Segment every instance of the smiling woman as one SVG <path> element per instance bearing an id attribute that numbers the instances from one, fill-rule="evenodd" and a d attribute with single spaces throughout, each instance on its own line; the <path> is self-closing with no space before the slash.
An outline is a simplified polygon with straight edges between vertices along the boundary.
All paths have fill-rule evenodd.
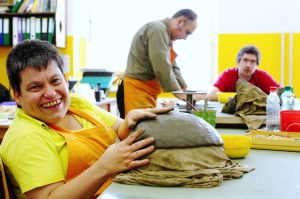
<path id="1" fill-rule="evenodd" d="M 12 48 L 8 56 L 6 68 L 11 86 L 15 95 L 15 101 L 19 105 L 14 120 L 5 134 L 1 144 L 0 153 L 12 181 L 17 183 L 15 191 L 18 196 L 29 198 L 90 198 L 103 192 L 112 181 L 112 177 L 120 172 L 148 164 L 150 159 L 140 159 L 140 157 L 152 152 L 155 148 L 150 145 L 154 140 L 149 138 L 134 142 L 143 133 L 144 129 L 139 129 L 129 136 L 129 127 L 133 128 L 141 120 L 154 118 L 160 113 L 170 112 L 172 108 L 137 110 L 130 112 L 125 120 L 121 119 L 114 115 L 99 108 L 82 97 L 69 92 L 63 69 L 62 59 L 56 48 L 46 41 L 36 40 L 26 40 Z M 115 143 L 117 138 L 123 140 Z"/>
<path id="2" fill-rule="evenodd" d="M 217 54 L 217 31 L 216 27 L 217 9 L 218 0 L 208 1 L 190 0 L 186 1 L 176 0 L 165 0 L 167 1 L 154 0 L 146 4 L 142 1 L 136 0 L 125 1 L 119 0 L 103 1 L 91 0 L 88 14 L 90 27 L 88 28 L 90 37 L 87 43 L 87 66 L 97 68 L 104 68 L 111 71 L 124 71 L 126 66 L 128 53 L 131 41 L 137 29 L 147 22 L 171 17 L 175 11 L 185 8 L 191 8 L 198 14 L 198 28 L 185 42 L 179 41 L 174 44 L 174 48 L 178 55 L 177 62 L 182 72 L 183 77 L 189 77 L 186 81 L 191 89 L 208 89 L 212 82 L 214 74 L 216 74 Z M 193 31 L 187 29 L 185 35 Z M 107 18 L 108 15 L 110 20 L 101 20 Z M 185 29 L 185 27 L 181 26 L 179 28 Z M 112 49 L 112 44 L 115 44 Z"/>

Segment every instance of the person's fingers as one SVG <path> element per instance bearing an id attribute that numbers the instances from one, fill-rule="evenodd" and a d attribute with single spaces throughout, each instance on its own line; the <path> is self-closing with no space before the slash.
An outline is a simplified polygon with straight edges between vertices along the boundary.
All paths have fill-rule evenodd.
<path id="1" fill-rule="evenodd" d="M 141 115 L 138 117 L 134 119 L 132 118 L 128 118 L 127 121 L 129 130 L 130 129 L 134 129 L 136 127 L 137 123 L 137 122 L 147 119 L 154 119 L 158 116 L 156 114 L 150 113 L 143 113 L 145 114 Z"/>
<path id="2" fill-rule="evenodd" d="M 130 170 L 131 169 L 138 167 L 144 166 L 148 164 L 149 164 L 150 160 L 148 159 L 141 159 L 143 160 L 139 160 L 131 161 L 128 166 Z"/>
<path id="3" fill-rule="evenodd" d="M 155 113 L 155 111 L 144 111 L 142 115 L 141 115 L 139 119 L 150 119 L 158 117 L 157 116 Z"/>
<path id="4" fill-rule="evenodd" d="M 133 117 L 128 117 L 127 121 L 128 123 L 128 128 L 133 129 L 136 127 L 138 121 L 140 121 L 146 119 L 154 119 L 158 116 L 155 114 L 147 111 L 143 111 L 141 114 L 136 116 L 137 117 L 131 118 Z"/>
<path id="5" fill-rule="evenodd" d="M 152 137 L 148 137 L 150 138 L 143 139 L 139 141 L 132 144 L 131 145 L 129 151 L 134 152 L 132 151 L 136 151 L 149 145 L 153 143 L 154 142 L 154 138 Z"/>
<path id="6" fill-rule="evenodd" d="M 128 122 L 128 128 L 130 129 L 134 129 L 136 127 L 137 123 L 138 122 L 133 121 L 135 120 L 129 119 Z"/>
<path id="7" fill-rule="evenodd" d="M 126 143 L 124 144 L 130 145 L 135 142 L 136 139 L 141 135 L 142 135 L 145 130 L 144 128 L 140 128 L 138 129 L 134 132 L 130 134 L 127 138 L 122 141 L 121 143 Z"/>
<path id="8" fill-rule="evenodd" d="M 135 151 L 130 154 L 130 159 L 133 159 L 134 160 L 139 158 L 150 153 L 154 151 L 155 147 L 153 146 L 149 146 L 149 147 Z"/>
<path id="9" fill-rule="evenodd" d="M 127 164 L 125 165 L 131 169 L 136 167 L 143 166 L 147 165 L 149 163 L 149 159 L 138 159 L 154 151 L 155 149 L 155 147 L 153 146 L 149 146 L 149 147 L 139 150 L 132 152 L 127 158 Z"/>
<path id="10" fill-rule="evenodd" d="M 174 108 L 173 106 L 168 106 L 170 107 L 156 108 L 149 108 L 144 110 L 148 110 L 146 111 L 156 114 L 166 113 L 171 111 L 175 109 Z"/>

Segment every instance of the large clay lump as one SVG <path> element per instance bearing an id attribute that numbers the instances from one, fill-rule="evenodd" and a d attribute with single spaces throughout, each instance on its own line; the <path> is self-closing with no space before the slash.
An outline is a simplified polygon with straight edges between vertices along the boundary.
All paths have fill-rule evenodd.
<path id="1" fill-rule="evenodd" d="M 136 128 L 145 128 L 145 133 L 138 139 L 143 139 L 149 137 L 154 137 L 155 141 L 154 145 L 157 149 L 176 148 L 196 147 L 203 146 L 221 146 L 223 143 L 221 138 L 218 132 L 208 123 L 204 120 L 192 114 L 184 113 L 175 111 L 170 113 L 158 115 L 156 119 L 152 120 L 145 120 L 139 123 Z"/>

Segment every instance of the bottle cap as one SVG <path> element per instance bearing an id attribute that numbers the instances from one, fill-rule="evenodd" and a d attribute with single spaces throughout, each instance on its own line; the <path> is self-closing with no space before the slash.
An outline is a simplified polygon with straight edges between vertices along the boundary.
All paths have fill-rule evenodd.
<path id="1" fill-rule="evenodd" d="M 275 87 L 271 86 L 270 88 L 270 92 L 275 92 L 277 89 L 277 87 Z"/>
<path id="2" fill-rule="evenodd" d="M 291 86 L 285 86 L 285 91 L 291 91 L 291 89 L 292 91 Z"/>

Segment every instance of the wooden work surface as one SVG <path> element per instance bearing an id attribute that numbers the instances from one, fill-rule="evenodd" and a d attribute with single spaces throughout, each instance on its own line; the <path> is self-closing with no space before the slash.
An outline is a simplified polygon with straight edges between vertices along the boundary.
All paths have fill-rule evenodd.
<path id="1" fill-rule="evenodd" d="M 232 114 L 223 113 L 221 112 L 224 105 L 225 104 L 214 101 L 208 101 L 207 109 L 210 110 L 216 110 L 216 124 L 219 125 L 244 125 L 244 121 L 239 117 Z M 196 108 L 200 110 L 203 109 L 203 102 L 201 101 L 195 105 Z M 180 111 L 184 109 L 185 105 L 181 102 L 177 107 Z"/>
<path id="2" fill-rule="evenodd" d="M 109 112 L 111 112 L 112 106 L 117 104 L 116 99 L 117 98 L 108 98 L 106 99 L 99 101 L 101 102 L 96 102 L 96 105 L 99 106 L 99 107 L 104 109 L 108 111 Z"/>

